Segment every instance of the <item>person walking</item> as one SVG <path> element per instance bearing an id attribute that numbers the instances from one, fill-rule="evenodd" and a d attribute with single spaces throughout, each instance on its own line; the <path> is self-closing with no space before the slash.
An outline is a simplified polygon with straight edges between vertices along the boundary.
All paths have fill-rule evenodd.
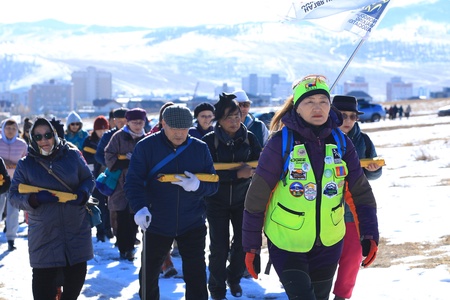
<path id="1" fill-rule="evenodd" d="M 30 136 L 29 132 L 33 124 L 31 120 L 27 117 L 26 117 L 23 122 L 23 131 L 21 135 L 20 136 L 27 144 L 27 146 L 30 142 Z"/>
<path id="2" fill-rule="evenodd" d="M 203 137 L 203 141 L 207 143 L 210 152 L 215 163 L 239 163 L 239 166 L 231 169 L 217 171 L 220 185 L 217 194 L 205 197 L 206 207 L 206 214 L 209 226 L 210 247 L 208 287 L 213 300 L 225 299 L 227 284 L 233 297 L 242 297 L 240 282 L 245 270 L 244 253 L 242 247 L 242 224 L 245 195 L 250 184 L 254 169 L 245 162 L 257 161 L 261 152 L 261 147 L 255 135 L 246 128 L 241 122 L 242 117 L 239 105 L 234 94 L 221 94 L 219 100 L 215 105 L 215 122 L 214 131 L 207 134 Z M 230 247 L 230 222 L 233 229 L 232 243 Z M 228 257 L 230 262 L 227 267 Z"/>
<path id="3" fill-rule="evenodd" d="M 376 202 L 370 185 L 363 173 L 356 150 L 350 139 L 337 128 L 342 124 L 342 114 L 331 105 L 329 89 L 325 77 L 318 75 L 309 75 L 293 84 L 293 95 L 287 98 L 282 108 L 275 114 L 271 124 L 271 131 L 277 131 L 269 140 L 262 153 L 246 197 L 243 226 L 243 246 L 246 253 L 245 261 L 249 272 L 254 278 L 258 277 L 260 260 L 259 255 L 262 243 L 262 227 L 267 238 L 269 257 L 289 299 L 306 300 L 324 300 L 329 298 L 333 279 L 342 250 L 345 231 L 344 214 L 344 187 L 353 195 L 353 203 L 359 219 L 359 226 L 364 266 L 368 266 L 375 259 L 379 237 L 376 212 Z"/>
<path id="4" fill-rule="evenodd" d="M 161 267 L 161 272 L 164 278 L 169 278 L 174 276 L 178 274 L 178 272 L 175 267 L 172 260 L 172 255 L 174 254 L 179 256 L 178 245 L 177 247 L 176 239 L 173 243 L 172 248 L 172 252 L 170 248 L 167 254 Z M 149 135 L 158 132 L 163 128 L 162 123 L 164 110 L 168 107 L 174 105 L 174 103 L 172 102 L 166 102 L 160 107 L 158 123 L 145 135 Z"/>
<path id="5" fill-rule="evenodd" d="M 252 101 L 248 97 L 244 90 L 237 90 L 231 93 L 236 96 L 236 100 L 239 104 L 240 109 L 242 116 L 241 121 L 247 128 L 250 131 L 256 136 L 261 146 L 264 147 L 267 142 L 269 136 L 269 132 L 267 126 L 261 121 L 257 119 L 249 112 L 251 105 Z"/>
<path id="6" fill-rule="evenodd" d="M 94 178 L 97 178 L 101 172 L 105 170 L 104 166 L 95 160 L 95 154 L 97 150 L 97 146 L 104 133 L 109 130 L 109 121 L 102 115 L 95 118 L 93 126 L 93 130 L 83 143 L 82 150 L 83 157 L 84 157 L 93 174 Z M 107 196 L 103 195 L 96 187 L 91 195 L 98 200 L 98 206 L 101 212 L 102 222 L 96 226 L 96 233 L 97 241 L 104 242 L 109 235 L 105 234 L 112 231 L 111 230 L 109 210 L 107 206 Z"/>
<path id="7" fill-rule="evenodd" d="M 83 129 L 83 123 L 81 118 L 75 111 L 71 111 L 73 112 L 70 112 L 67 118 L 66 123 L 65 140 L 75 145 L 81 152 L 83 143 L 86 138 L 89 135 L 87 131 Z"/>
<path id="8" fill-rule="evenodd" d="M 0 139 L 0 157 L 2 157 L 5 163 L 9 176 L 12 178 L 14 174 L 18 161 L 27 154 L 27 144 L 23 139 L 19 137 L 19 128 L 17 122 L 13 119 L 5 119 L 2 124 L 2 133 Z M 10 196 L 8 192 L 6 192 L 0 195 L 0 216 L 2 216 L 5 208 L 6 208 L 6 218 L 5 222 L 6 228 L 6 237 L 8 245 L 8 251 L 12 251 L 16 249 L 15 242 L 19 226 L 19 210 L 15 207 L 7 200 Z"/>
<path id="9" fill-rule="evenodd" d="M 96 151 L 94 155 L 95 160 L 99 163 L 106 168 L 105 155 L 105 149 L 114 133 L 120 129 L 125 125 L 127 121 L 125 117 L 126 112 L 130 109 L 121 107 L 122 108 L 117 108 L 113 110 L 113 121 L 114 127 L 105 133 L 103 135 L 98 143 Z M 112 211 L 109 211 L 111 231 L 105 228 L 105 236 L 111 239 L 117 234 L 117 219 L 116 212 Z"/>
<path id="10" fill-rule="evenodd" d="M 62 273 L 64 278 L 63 285 L 62 299 L 77 299 L 84 284 L 87 270 L 87 261 L 93 258 L 90 218 L 85 206 L 94 187 L 94 178 L 79 150 L 68 147 L 67 143 L 58 137 L 56 131 L 48 120 L 38 117 L 30 130 L 31 140 L 28 150 L 28 155 L 19 161 L 15 171 L 10 190 L 10 201 L 13 206 L 28 212 L 29 231 L 28 236 L 29 257 L 32 270 L 32 288 L 34 300 L 55 299 L 58 285 L 58 274 Z M 53 190 L 75 194 L 75 199 L 65 202 L 60 202 L 59 196 L 47 190 Z M 29 185 L 43 189 L 38 192 L 24 193 L 18 191 L 21 184 Z"/>
<path id="11" fill-rule="evenodd" d="M 197 173 L 215 174 L 211 155 L 205 143 L 188 135 L 193 120 L 191 112 L 188 108 L 175 105 L 171 105 L 164 110 L 162 118 L 162 130 L 146 137 L 136 145 L 131 160 L 124 187 L 132 211 L 136 212 L 134 219 L 146 236 L 141 261 L 146 263 L 140 270 L 139 275 L 141 300 L 144 292 L 148 299 L 159 299 L 160 294 L 158 280 L 162 263 L 168 254 L 173 241 L 177 241 L 184 271 L 184 280 L 186 285 L 185 300 L 204 300 L 208 299 L 206 283 L 206 269 L 205 256 L 206 234 L 204 197 L 214 194 L 219 186 L 217 182 L 200 181 L 196 175 Z M 166 182 L 158 181 L 158 174 L 175 174 L 176 181 Z M 145 276 L 142 271 L 146 270 Z"/>
<path id="12" fill-rule="evenodd" d="M 215 110 L 213 105 L 207 102 L 204 102 L 197 105 L 194 110 L 194 119 L 196 119 L 194 126 L 190 128 L 189 133 L 192 136 L 200 139 L 206 134 L 213 131 L 212 123 L 214 116 L 214 110 Z"/>
<path id="13" fill-rule="evenodd" d="M 115 133 L 112 137 L 105 149 L 105 156 L 106 166 L 112 171 L 121 170 L 116 189 L 109 198 L 108 203 L 108 207 L 110 211 L 115 211 L 117 215 L 117 244 L 120 254 L 120 259 L 126 259 L 130 261 L 134 261 L 134 248 L 136 239 L 137 227 L 134 221 L 134 214 L 130 211 L 129 198 L 125 196 L 124 184 L 130 161 L 135 146 L 145 135 L 144 127 L 146 118 L 146 111 L 140 108 L 134 108 L 126 112 L 125 117 L 127 121 L 126 125 Z"/>
<path id="14" fill-rule="evenodd" d="M 344 197 L 351 197 L 346 199 L 344 219 L 345 219 L 346 232 L 344 238 L 344 244 L 338 267 L 336 278 L 333 291 L 336 300 L 350 299 L 356 282 L 357 275 L 361 265 L 362 259 L 362 251 L 357 224 L 348 204 L 353 202 L 350 193 L 346 193 Z M 373 158 L 377 156 L 375 147 L 369 136 L 361 130 L 357 121 L 359 115 L 364 113 L 359 111 L 356 97 L 337 95 L 333 97 L 332 104 L 342 113 L 343 119 L 343 123 L 340 128 L 351 140 L 354 145 L 358 155 L 359 159 L 368 158 Z M 379 178 L 382 174 L 382 168 L 375 163 L 372 163 L 363 169 L 364 174 L 368 180 L 374 180 Z"/>

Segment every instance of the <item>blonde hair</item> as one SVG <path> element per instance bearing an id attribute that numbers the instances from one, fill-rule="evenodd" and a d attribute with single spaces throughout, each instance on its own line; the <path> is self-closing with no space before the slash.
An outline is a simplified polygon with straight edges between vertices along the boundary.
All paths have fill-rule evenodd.
<path id="1" fill-rule="evenodd" d="M 293 104 L 293 95 L 290 95 L 285 101 L 285 102 L 281 108 L 281 109 L 276 112 L 273 117 L 270 124 L 270 132 L 275 132 L 280 130 L 285 126 L 283 122 L 281 120 L 284 115 L 289 111 L 293 109 L 294 105 Z"/>

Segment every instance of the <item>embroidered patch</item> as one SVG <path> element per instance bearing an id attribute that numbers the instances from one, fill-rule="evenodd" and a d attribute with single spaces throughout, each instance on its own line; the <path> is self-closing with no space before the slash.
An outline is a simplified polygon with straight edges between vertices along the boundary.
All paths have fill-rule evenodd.
<path id="1" fill-rule="evenodd" d="M 339 177 L 346 176 L 347 174 L 344 166 L 336 166 L 335 169 L 335 173 L 337 177 Z"/>
<path id="2" fill-rule="evenodd" d="M 333 155 L 333 159 L 335 164 L 340 164 L 342 162 L 341 157 L 341 156 L 336 148 L 334 148 L 332 149 Z"/>
<path id="3" fill-rule="evenodd" d="M 290 179 L 305 180 L 306 180 L 306 173 L 301 169 L 293 169 L 290 173 Z"/>
<path id="4" fill-rule="evenodd" d="M 323 192 L 324 195 L 330 198 L 336 195 L 337 195 L 338 187 L 336 183 L 334 182 L 330 182 L 325 185 Z"/>
<path id="5" fill-rule="evenodd" d="M 305 192 L 305 197 L 306 199 L 311 201 L 315 199 L 316 199 L 317 193 L 317 189 L 316 184 L 309 182 L 311 183 L 306 184 L 304 188 Z"/>
<path id="6" fill-rule="evenodd" d="M 298 182 L 295 182 L 290 185 L 289 190 L 292 196 L 296 197 L 300 197 L 303 196 L 304 192 L 304 188 L 302 184 Z"/>

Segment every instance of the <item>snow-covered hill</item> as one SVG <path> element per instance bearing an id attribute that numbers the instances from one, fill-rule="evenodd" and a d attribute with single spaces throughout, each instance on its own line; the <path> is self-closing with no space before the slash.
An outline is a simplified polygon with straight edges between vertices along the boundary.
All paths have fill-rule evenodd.
<path id="1" fill-rule="evenodd" d="M 114 91 L 125 91 L 131 94 L 161 95 L 165 93 L 192 93 L 198 81 L 198 94 L 213 95 L 214 87 L 227 83 L 232 86 L 241 87 L 241 78 L 253 73 L 264 76 L 276 73 L 290 81 L 308 74 L 324 74 L 333 82 L 337 77 L 359 42 L 357 37 L 346 32 L 333 32 L 306 21 L 294 23 L 247 23 L 236 25 L 201 25 L 193 27 L 171 27 L 159 28 L 90 26 L 75 24 L 68 24 L 53 20 L 44 20 L 39 22 L 27 23 L 0 24 L 0 87 L 23 88 L 52 79 L 70 80 L 70 73 L 91 66 L 111 72 L 113 76 Z M 370 87 L 370 93 L 377 100 L 384 100 L 387 80 L 399 75 L 403 81 L 413 83 L 415 89 L 422 87 L 427 90 L 438 91 L 449 85 L 450 69 L 450 22 L 442 15 L 450 5 L 448 1 L 440 0 L 430 4 L 391 8 L 372 35 L 362 46 L 341 79 L 340 83 L 358 76 L 364 76 Z"/>

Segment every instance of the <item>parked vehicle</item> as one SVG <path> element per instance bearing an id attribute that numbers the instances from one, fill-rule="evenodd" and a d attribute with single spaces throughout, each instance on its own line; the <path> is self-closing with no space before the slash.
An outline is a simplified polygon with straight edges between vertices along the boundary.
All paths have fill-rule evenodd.
<path id="1" fill-rule="evenodd" d="M 365 113 L 361 115 L 359 115 L 359 121 L 362 122 L 377 122 L 379 121 L 386 116 L 386 113 L 384 109 L 381 105 L 368 102 L 368 101 L 362 99 L 358 99 L 358 110 Z"/>
<path id="2" fill-rule="evenodd" d="M 448 106 L 444 106 L 438 109 L 438 116 L 450 116 L 450 105 L 446 105 Z"/>
<path id="3" fill-rule="evenodd" d="M 253 116 L 261 121 L 265 123 L 265 125 L 269 128 L 270 123 L 275 113 L 274 111 L 266 111 L 264 112 L 259 112 L 253 113 Z"/>

